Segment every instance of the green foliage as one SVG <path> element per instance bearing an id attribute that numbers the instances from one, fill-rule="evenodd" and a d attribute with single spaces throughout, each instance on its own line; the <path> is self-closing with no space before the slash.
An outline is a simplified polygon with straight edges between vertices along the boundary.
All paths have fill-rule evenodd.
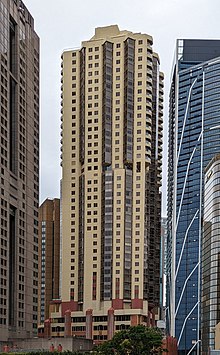
<path id="1" fill-rule="evenodd" d="M 97 347 L 93 353 L 95 354 L 104 355 L 141 355 L 162 354 L 162 339 L 163 337 L 159 329 L 154 328 L 150 328 L 140 325 L 138 326 L 134 326 L 116 333 L 112 339 L 113 340 L 108 341 Z"/>

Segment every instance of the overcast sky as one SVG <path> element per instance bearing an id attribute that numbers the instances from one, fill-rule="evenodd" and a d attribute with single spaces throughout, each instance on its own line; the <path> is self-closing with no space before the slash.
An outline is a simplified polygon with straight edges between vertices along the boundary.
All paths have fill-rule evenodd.
<path id="1" fill-rule="evenodd" d="M 154 50 L 159 54 L 161 61 L 161 69 L 165 75 L 164 148 L 165 158 L 167 149 L 168 101 L 169 83 L 175 45 L 177 38 L 220 38 L 220 0 L 112 0 L 108 1 L 104 0 L 23 0 L 35 20 L 35 28 L 41 40 L 41 107 L 40 111 L 41 125 L 41 155 L 40 202 L 47 198 L 59 197 L 59 188 L 61 175 L 60 160 L 60 72 L 61 53 L 64 49 L 80 47 L 81 41 L 90 39 L 94 34 L 95 27 L 118 24 L 120 29 L 151 34 L 154 40 Z M 166 158 L 163 168 L 163 192 L 166 190 Z M 166 215 L 166 208 L 165 193 L 163 193 L 163 204 L 162 214 Z"/>

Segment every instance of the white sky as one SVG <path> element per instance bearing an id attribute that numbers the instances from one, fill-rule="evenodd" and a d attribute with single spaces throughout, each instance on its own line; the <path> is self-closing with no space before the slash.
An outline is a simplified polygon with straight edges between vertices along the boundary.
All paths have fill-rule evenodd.
<path id="1" fill-rule="evenodd" d="M 163 202 L 162 215 L 166 215 L 166 199 L 165 195 L 167 170 L 166 165 L 168 110 L 168 97 L 170 77 L 176 38 L 208 38 L 212 39 L 220 37 L 220 0 L 113 0 L 109 1 L 101 0 L 23 0 L 35 20 L 35 28 L 41 40 L 41 141 L 41 168 L 40 191 L 40 202 L 49 197 L 59 197 L 59 187 L 61 175 L 60 160 L 60 70 L 61 54 L 64 49 L 80 47 L 81 41 L 90 39 L 93 35 L 95 27 L 117 24 L 121 30 L 146 33 L 152 35 L 154 40 L 154 50 L 159 54 L 161 62 L 161 70 L 165 73 L 164 147 L 163 186 Z"/>

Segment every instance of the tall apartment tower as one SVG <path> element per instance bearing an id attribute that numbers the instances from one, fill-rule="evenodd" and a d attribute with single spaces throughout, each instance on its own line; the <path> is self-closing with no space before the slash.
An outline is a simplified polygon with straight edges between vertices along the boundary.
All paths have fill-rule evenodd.
<path id="1" fill-rule="evenodd" d="M 34 20 L 22 1 L 12 0 L 0 0 L 0 54 L 1 76 L 0 85 L 1 109 L 0 154 L 1 158 L 0 165 L 0 180 L 1 230 L 0 239 L 1 247 L 0 272 L 0 341 L 6 341 L 10 338 L 23 337 L 31 337 L 37 330 L 37 303 L 38 281 L 38 212 L 39 178 L 39 40 L 34 30 Z"/>
<path id="2" fill-rule="evenodd" d="M 59 297 L 60 263 L 60 200 L 56 198 L 54 199 L 46 199 L 39 208 L 39 266 L 38 289 L 38 324 L 42 324 L 45 320 L 49 318 L 49 305 L 51 300 L 60 298 Z"/>
<path id="3" fill-rule="evenodd" d="M 168 188 L 168 228 L 167 232 L 168 238 L 167 267 L 168 271 L 167 278 L 167 322 L 171 335 L 177 336 L 180 354 L 186 354 L 190 351 L 198 353 L 201 341 L 200 332 L 201 326 L 200 322 L 201 314 L 201 257 L 203 205 L 204 171 L 206 166 L 213 156 L 220 151 L 220 106 L 219 102 L 220 90 L 220 40 L 178 40 L 170 92 L 169 145 Z"/>
<path id="4" fill-rule="evenodd" d="M 159 191 L 161 183 L 162 133 L 163 77 L 159 70 L 159 59 L 152 49 L 152 37 L 145 34 L 120 31 L 117 25 L 96 28 L 95 35 L 88 41 L 83 41 L 81 49 L 65 51 L 62 56 L 62 236 L 62 302 L 72 302 L 68 305 L 75 314 L 85 316 L 88 309 L 92 312 L 97 323 L 93 328 L 93 338 L 97 339 L 98 324 L 103 327 L 102 340 L 111 336 L 110 326 L 107 326 L 107 317 L 109 309 L 117 315 L 115 329 L 120 329 L 121 323 L 125 326 L 150 321 L 158 311 L 159 301 L 160 275 L 160 219 L 161 199 Z M 91 338 L 91 334 L 86 327 L 86 336 Z"/>

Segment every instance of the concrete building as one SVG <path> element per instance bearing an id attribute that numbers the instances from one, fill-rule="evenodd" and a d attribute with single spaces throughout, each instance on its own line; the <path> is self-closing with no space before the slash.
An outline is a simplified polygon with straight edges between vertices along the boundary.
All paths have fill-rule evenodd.
<path id="1" fill-rule="evenodd" d="M 204 172 L 205 168 L 210 161 L 220 150 L 220 107 L 219 103 L 220 91 L 220 40 L 177 40 L 177 45 L 173 70 L 170 94 L 169 143 L 168 190 L 168 226 L 167 235 L 168 239 L 167 266 L 167 323 L 170 334 L 178 339 L 179 354 L 199 353 L 201 341 L 201 251 L 202 233 Z"/>
<path id="2" fill-rule="evenodd" d="M 0 63 L 1 67 L 0 92 L 1 102 L 0 123 L 1 127 L 0 134 L 0 187 L 1 225 L 0 242 L 1 246 L 0 269 L 0 341 L 8 341 L 8 338 L 21 338 L 30 337 L 37 332 L 37 304 L 38 282 L 38 201 L 39 179 L 39 39 L 34 30 L 34 20 L 22 1 L 14 0 L 0 0 Z"/>
<path id="3" fill-rule="evenodd" d="M 207 166 L 206 171 L 204 185 L 204 211 L 203 226 L 202 249 L 202 299 L 201 303 L 202 347 L 202 354 L 207 354 L 209 350 L 213 350 L 216 349 L 215 344 L 215 328 L 220 321 L 220 232 L 219 228 L 220 214 L 220 183 L 219 185 L 220 177 L 220 154 L 217 154 Z"/>
<path id="4" fill-rule="evenodd" d="M 161 183 L 162 135 L 163 75 L 159 70 L 159 56 L 152 51 L 152 37 L 145 34 L 120 31 L 117 25 L 95 29 L 95 35 L 88 41 L 83 41 L 81 49 L 65 51 L 62 56 L 62 199 L 62 284 L 61 293 L 62 303 L 54 301 L 51 305 L 51 335 L 55 333 L 81 335 L 99 341 L 111 338 L 115 331 L 136 324 L 154 324 L 158 315 L 160 283 L 160 219 L 161 199 L 159 191 Z"/>
<path id="5" fill-rule="evenodd" d="M 59 299 L 60 259 L 60 200 L 56 198 L 54 199 L 46 199 L 39 208 L 39 266 L 38 289 L 38 324 L 43 324 L 45 320 L 49 318 L 49 306 L 51 299 Z"/>

